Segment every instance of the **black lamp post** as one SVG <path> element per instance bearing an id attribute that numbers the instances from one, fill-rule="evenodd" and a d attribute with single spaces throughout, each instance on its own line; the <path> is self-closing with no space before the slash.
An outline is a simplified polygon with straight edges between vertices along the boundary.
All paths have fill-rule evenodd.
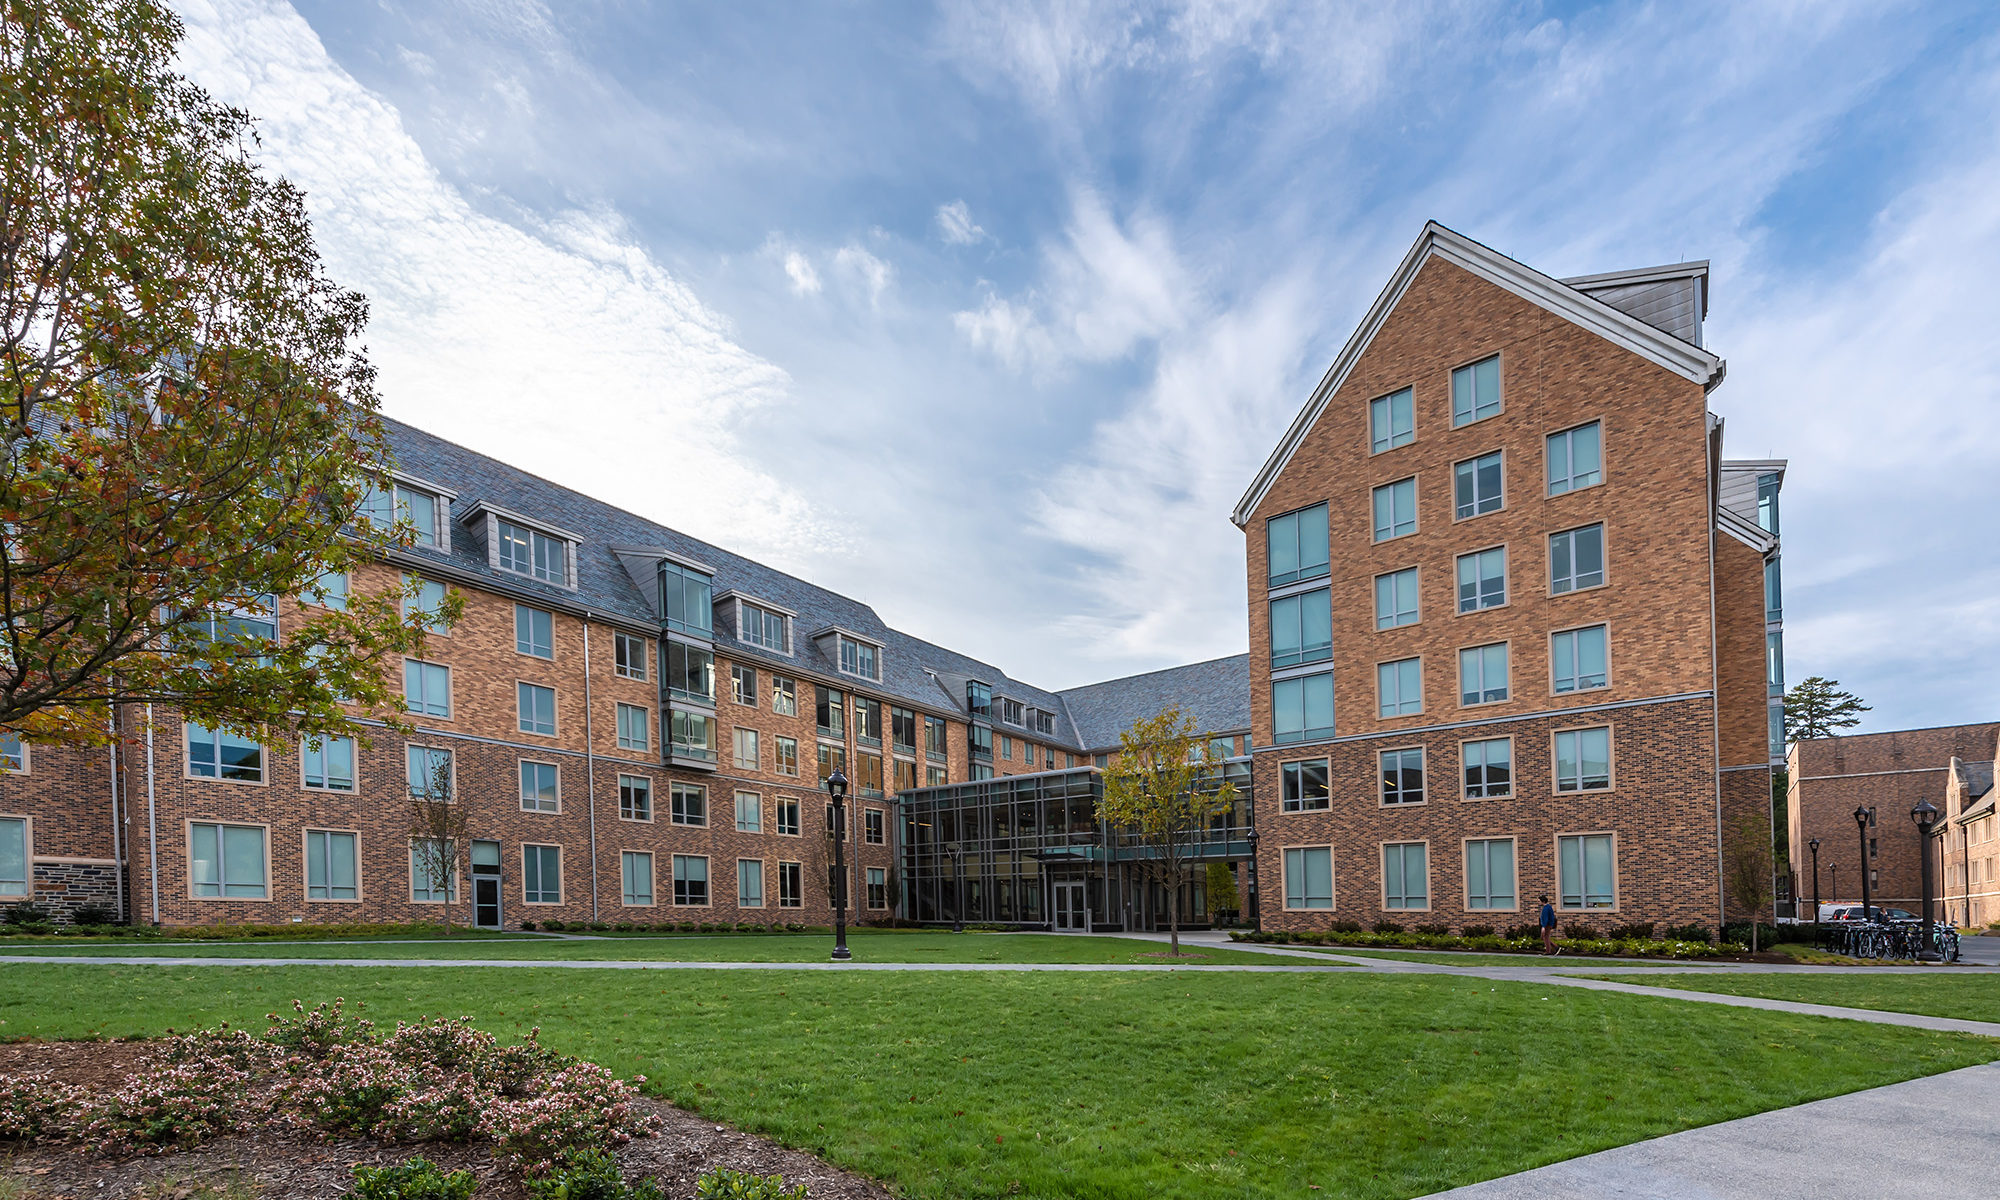
<path id="1" fill-rule="evenodd" d="M 1248 832 L 1251 853 L 1248 866 L 1247 886 L 1253 930 L 1261 933 L 1261 913 L 1259 897 L 1258 866 L 1258 848 L 1259 836 L 1254 824 Z"/>
<path id="2" fill-rule="evenodd" d="M 1860 846 L 1860 861 L 1863 921 L 1872 921 L 1869 873 L 1867 832 L 1869 820 L 1869 809 L 1864 805 L 1858 805 L 1853 814 L 1856 820 Z"/>
<path id="3" fill-rule="evenodd" d="M 1808 843 L 1811 852 L 1812 868 L 1815 938 L 1815 947 L 1821 947 L 1821 906 L 1817 854 L 1820 844 L 1819 838 L 1811 838 Z"/>
<path id="4" fill-rule="evenodd" d="M 965 893 L 963 875 L 963 854 L 962 843 L 954 842 L 950 846 L 954 864 L 954 903 L 952 933 L 960 933 L 964 932 L 963 909 Z"/>
<path id="5" fill-rule="evenodd" d="M 1918 960 L 1925 962 L 1940 962 L 1934 927 L 1934 900 L 1931 883 L 1932 873 L 1932 838 L 1933 828 L 1941 812 L 1927 800 L 1921 800 L 1911 809 L 1911 816 L 1918 828 L 1921 840 L 1922 927 Z"/>
<path id="6" fill-rule="evenodd" d="M 846 961 L 852 958 L 846 942 L 846 879 L 844 863 L 844 803 L 849 783 L 842 771 L 837 769 L 826 779 L 826 785 L 833 807 L 833 830 L 835 879 L 834 892 L 836 944 L 831 955 L 833 961 Z"/>

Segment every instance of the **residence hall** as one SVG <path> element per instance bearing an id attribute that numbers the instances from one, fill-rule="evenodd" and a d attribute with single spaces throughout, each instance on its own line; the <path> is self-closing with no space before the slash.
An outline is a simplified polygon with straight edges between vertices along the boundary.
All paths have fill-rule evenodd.
<path id="1" fill-rule="evenodd" d="M 1769 836 L 1772 763 L 1782 757 L 1776 582 L 1778 462 L 1725 462 L 1722 419 L 1707 406 L 1725 365 L 1703 342 L 1710 276 L 1705 261 L 1558 280 L 1433 223 L 1410 249 L 1233 513 L 1247 540 L 1253 769 L 1264 926 L 1305 930 L 1347 921 L 1466 927 L 1530 924 L 1545 893 L 1568 926 L 1716 924 L 1725 912 L 1721 859 L 1725 828 L 1752 820 Z"/>
<path id="2" fill-rule="evenodd" d="M 407 515 L 420 541 L 349 578 L 327 578 L 315 604 L 416 578 L 424 606 L 456 588 L 466 599 L 463 618 L 398 667 L 415 733 L 294 745 L 265 743 L 183 722 L 164 709 L 121 711 L 118 746 L 84 753 L 8 743 L 11 771 L 0 775 L 0 903 L 31 898 L 61 913 L 96 904 L 138 924 L 377 922 L 434 919 L 449 896 L 457 918 L 495 929 L 534 922 L 826 923 L 831 920 L 833 815 L 821 782 L 837 768 L 851 781 L 843 829 L 851 918 L 884 921 L 908 909 L 898 867 L 896 797 L 919 789 L 1095 769 L 1133 718 L 1183 698 L 1233 754 L 1248 741 L 1247 667 L 1242 656 L 1058 693 L 1030 686 L 992 665 L 889 628 L 868 605 L 666 528 L 394 420 L 385 421 L 396 467 L 376 499 L 382 516 Z M 441 786 L 470 808 L 461 877 L 431 879 L 412 850 L 410 797 Z M 1047 923 L 1056 907 L 1052 884 L 1014 870 L 1005 893 L 1012 912 Z M 305 601 L 287 596 L 245 619 L 283 632 Z M 1034 847 L 1010 839 L 1008 851 L 1032 861 Z"/>

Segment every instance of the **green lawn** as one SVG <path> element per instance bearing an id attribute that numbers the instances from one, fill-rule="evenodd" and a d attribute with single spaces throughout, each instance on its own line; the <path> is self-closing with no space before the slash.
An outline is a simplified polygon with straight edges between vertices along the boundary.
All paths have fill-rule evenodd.
<path id="1" fill-rule="evenodd" d="M 293 1000 L 344 997 L 378 1020 L 464 1013 L 503 1036 L 539 1026 L 546 1044 L 651 1079 L 651 1087 L 679 1104 L 828 1157 L 916 1197 L 1237 1197 L 1248 1195 L 1411 1197 L 1702 1124 L 1984 1061 L 2000 1053 L 1989 1040 L 1564 988 L 1436 976 L 675 972 L 87 966 L 48 963 L 0 970 L 0 1036 L 136 1037 L 225 1020 L 252 1025 Z"/>
<path id="2" fill-rule="evenodd" d="M 2000 1023 L 2000 974 L 1954 974 L 1950 968 L 1938 968 L 1938 974 L 1701 974 L 1625 975 L 1615 977 L 1618 982 L 1682 989 Z"/>
<path id="3" fill-rule="evenodd" d="M 1550 956 L 1535 954 L 1505 954 L 1451 951 L 1413 951 L 1302 945 L 1287 945 L 1285 949 L 1302 950 L 1318 953 L 1432 964 L 1464 966 L 1544 966 L 1559 967 L 1569 971 L 1594 963 L 1656 964 L 1672 967 L 1698 965 L 1674 960 L 1636 959 L 1609 959 L 1570 955 Z"/>
<path id="4" fill-rule="evenodd" d="M 588 940 L 529 939 L 408 942 L 404 940 L 334 943 L 209 942 L 35 945 L 0 945 L 0 955 L 202 958 L 577 960 L 581 961 L 826 962 L 833 944 L 832 934 L 686 935 Z M 1172 964 L 1164 944 L 1135 939 L 1066 936 L 1058 934 L 997 934 L 866 930 L 849 933 L 849 946 L 856 960 L 882 962 L 985 963 L 1117 963 Z M 1184 960 L 1201 965 L 1233 963 L 1282 964 L 1285 959 L 1255 952 L 1201 948 L 1201 957 Z"/>

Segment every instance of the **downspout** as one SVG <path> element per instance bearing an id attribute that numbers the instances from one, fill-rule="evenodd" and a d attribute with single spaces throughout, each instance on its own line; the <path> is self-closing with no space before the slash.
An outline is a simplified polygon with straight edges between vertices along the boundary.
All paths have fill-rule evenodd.
<path id="1" fill-rule="evenodd" d="M 118 730 L 116 716 L 115 706 L 107 722 L 113 745 L 109 747 L 111 811 L 113 830 L 114 870 L 117 881 L 116 892 L 116 914 L 118 923 L 122 924 L 127 920 L 125 863 L 122 838 L 122 818 L 120 804 Z"/>
<path id="2" fill-rule="evenodd" d="M 149 702 L 146 707 L 146 777 L 148 816 L 149 862 L 152 914 L 152 924 L 157 927 L 161 922 L 159 879 L 158 872 L 156 803 L 154 751 L 154 730 L 152 706 Z"/>
<path id="3" fill-rule="evenodd" d="M 1722 700 L 1719 671 L 1719 641 L 1716 566 L 1717 510 L 1719 503 L 1719 429 L 1707 428 L 1706 390 L 1702 406 L 1704 421 L 1704 451 L 1707 473 L 1704 490 L 1705 506 L 1703 527 L 1707 544 L 1710 609 L 1711 671 L 1710 676 L 1714 795 L 1718 905 L 1718 939 L 1727 921 L 1727 905 L 1724 863 L 1724 825 L 1722 788 L 1720 711 Z M 1752 913 L 1753 930 L 1758 916 Z M 1764 756 L 1768 762 L 1768 747 Z"/>
<path id="4" fill-rule="evenodd" d="M 583 619 L 583 653 L 585 673 L 584 683 L 585 697 L 586 766 L 591 870 L 590 869 L 593 924 L 599 920 L 599 881 L 597 824 L 595 809 L 594 742 L 592 714 L 591 663 L 589 629 L 590 619 L 587 614 Z"/>

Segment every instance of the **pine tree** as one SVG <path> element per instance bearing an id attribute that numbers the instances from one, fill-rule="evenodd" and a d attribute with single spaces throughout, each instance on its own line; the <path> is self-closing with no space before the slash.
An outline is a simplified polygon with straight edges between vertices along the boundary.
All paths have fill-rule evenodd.
<path id="1" fill-rule="evenodd" d="M 1862 714 L 1872 709 L 1857 696 L 1839 688 L 1838 681 L 1813 675 L 1802 681 L 1784 696 L 1784 709 L 1787 738 L 1793 741 L 1829 737 L 1860 724 Z"/>

